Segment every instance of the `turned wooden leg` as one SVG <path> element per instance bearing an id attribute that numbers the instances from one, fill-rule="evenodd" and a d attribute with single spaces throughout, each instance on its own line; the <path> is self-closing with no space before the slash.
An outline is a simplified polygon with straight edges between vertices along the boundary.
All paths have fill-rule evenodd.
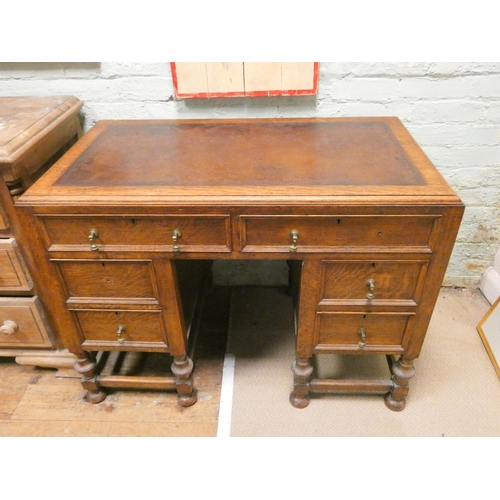
<path id="1" fill-rule="evenodd" d="M 309 378 L 314 370 L 310 362 L 310 358 L 296 358 L 296 359 L 292 366 L 292 371 L 294 375 L 294 389 L 290 396 L 290 403 L 297 408 L 304 408 L 308 406 L 309 402 Z"/>
<path id="2" fill-rule="evenodd" d="M 94 404 L 102 402 L 106 398 L 107 394 L 101 389 L 97 380 L 97 375 L 96 371 L 97 365 L 93 354 L 86 352 L 82 355 L 78 355 L 75 363 L 74 368 L 82 376 L 81 383 L 83 387 L 87 391 L 85 398 L 88 402 Z"/>
<path id="3" fill-rule="evenodd" d="M 193 383 L 191 375 L 193 370 L 193 362 L 189 357 L 185 356 L 175 357 L 171 367 L 172 371 L 176 377 L 176 384 L 178 396 L 178 403 L 180 406 L 187 407 L 192 406 L 197 400 L 197 395 L 196 391 L 193 387 Z"/>
<path id="4" fill-rule="evenodd" d="M 409 380 L 415 375 L 415 371 L 412 360 L 401 357 L 392 367 L 392 377 L 393 387 L 390 392 L 387 393 L 384 398 L 385 403 L 388 408 L 394 411 L 402 411 L 405 407 L 406 399 L 409 389 Z"/>

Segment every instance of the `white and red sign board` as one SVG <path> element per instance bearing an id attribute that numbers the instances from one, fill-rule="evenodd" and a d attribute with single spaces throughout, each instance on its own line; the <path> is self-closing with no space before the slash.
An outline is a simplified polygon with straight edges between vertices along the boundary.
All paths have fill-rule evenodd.
<path id="1" fill-rule="evenodd" d="M 177 98 L 207 98 L 240 97 L 289 96 L 310 95 L 317 94 L 319 69 L 319 63 L 315 62 L 183 62 L 171 62 L 172 75 Z"/>

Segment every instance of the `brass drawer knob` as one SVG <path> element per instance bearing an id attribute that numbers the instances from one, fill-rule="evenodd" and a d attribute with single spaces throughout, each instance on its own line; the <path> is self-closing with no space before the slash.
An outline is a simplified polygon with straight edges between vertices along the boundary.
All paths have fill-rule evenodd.
<path id="1" fill-rule="evenodd" d="M 7 336 L 13 335 L 15 333 L 19 330 L 19 327 L 17 323 L 11 320 L 6 320 L 0 327 L 0 333 L 1 333 Z"/>
<path id="2" fill-rule="evenodd" d="M 90 242 L 90 250 L 92 251 L 96 251 L 99 249 L 97 244 L 96 244 L 94 240 L 99 237 L 99 234 L 96 229 L 91 229 L 89 232 L 88 238 Z"/>
<path id="3" fill-rule="evenodd" d="M 173 252 L 180 252 L 180 245 L 178 244 L 178 240 L 181 238 L 182 234 L 182 232 L 178 229 L 174 229 L 172 233 L 172 239 L 174 243 L 172 248 Z"/>
<path id="4" fill-rule="evenodd" d="M 297 250 L 297 245 L 298 237 L 299 235 L 298 230 L 294 229 L 292 230 L 291 230 L 290 234 L 292 241 L 292 245 L 289 247 L 289 251 L 292 252 L 296 252 Z"/>
<path id="5" fill-rule="evenodd" d="M 364 328 L 359 328 L 358 330 L 358 334 L 360 337 L 360 342 L 359 340 L 358 345 L 360 348 L 364 348 L 366 344 L 366 329 Z"/>
<path id="6" fill-rule="evenodd" d="M 122 325 L 120 325 L 118 326 L 117 335 L 117 341 L 122 344 L 126 341 L 125 340 L 122 335 L 122 334 L 126 329 L 126 327 Z"/>
<path id="7" fill-rule="evenodd" d="M 375 280 L 371 278 L 366 281 L 366 285 L 369 287 L 369 291 L 366 295 L 366 297 L 370 300 L 374 299 L 375 295 L 374 294 Z"/>

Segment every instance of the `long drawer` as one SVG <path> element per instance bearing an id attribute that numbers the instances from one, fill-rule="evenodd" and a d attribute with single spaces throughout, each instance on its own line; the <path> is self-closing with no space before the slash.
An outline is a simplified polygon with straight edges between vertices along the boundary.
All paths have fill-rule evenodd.
<path id="1" fill-rule="evenodd" d="M 41 218 L 45 229 L 46 245 L 50 251 L 140 251 L 185 252 L 227 252 L 231 251 L 230 218 L 224 215 L 154 216 L 129 215 L 123 216 L 110 215 L 82 216 L 45 216 Z"/>
<path id="2" fill-rule="evenodd" d="M 364 251 L 371 248 L 410 248 L 421 251 L 430 249 L 430 237 L 436 216 L 422 215 L 350 215 L 328 216 L 269 216 L 245 215 L 240 217 L 240 235 L 242 251 L 249 252 L 311 252 L 339 248 L 353 248 Z"/>
<path id="3" fill-rule="evenodd" d="M 0 297 L 0 346 L 44 348 L 51 346 L 48 327 L 43 317 L 43 309 L 37 296 L 33 297 L 11 297 L 13 298 Z"/>

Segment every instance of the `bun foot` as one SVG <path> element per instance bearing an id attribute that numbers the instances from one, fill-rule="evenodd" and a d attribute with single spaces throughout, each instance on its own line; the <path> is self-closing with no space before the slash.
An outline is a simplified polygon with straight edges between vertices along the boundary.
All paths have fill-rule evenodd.
<path id="1" fill-rule="evenodd" d="M 310 401 L 308 396 L 304 397 L 297 397 L 294 392 L 291 392 L 289 400 L 293 407 L 301 409 L 304 408 L 308 406 Z"/>
<path id="2" fill-rule="evenodd" d="M 397 400 L 393 399 L 391 392 L 389 392 L 384 396 L 384 400 L 385 404 L 390 410 L 395 411 L 402 411 L 405 407 L 406 403 L 406 399 Z"/>
<path id="3" fill-rule="evenodd" d="M 106 399 L 107 395 L 104 391 L 100 390 L 96 392 L 94 392 L 88 391 L 86 395 L 85 396 L 86 401 L 92 404 L 97 404 L 101 402 L 105 399 Z"/>
<path id="4" fill-rule="evenodd" d="M 179 394 L 178 397 L 178 404 L 183 407 L 189 407 L 195 404 L 197 400 L 197 394 L 196 390 L 193 389 L 191 395 L 187 396 Z"/>

